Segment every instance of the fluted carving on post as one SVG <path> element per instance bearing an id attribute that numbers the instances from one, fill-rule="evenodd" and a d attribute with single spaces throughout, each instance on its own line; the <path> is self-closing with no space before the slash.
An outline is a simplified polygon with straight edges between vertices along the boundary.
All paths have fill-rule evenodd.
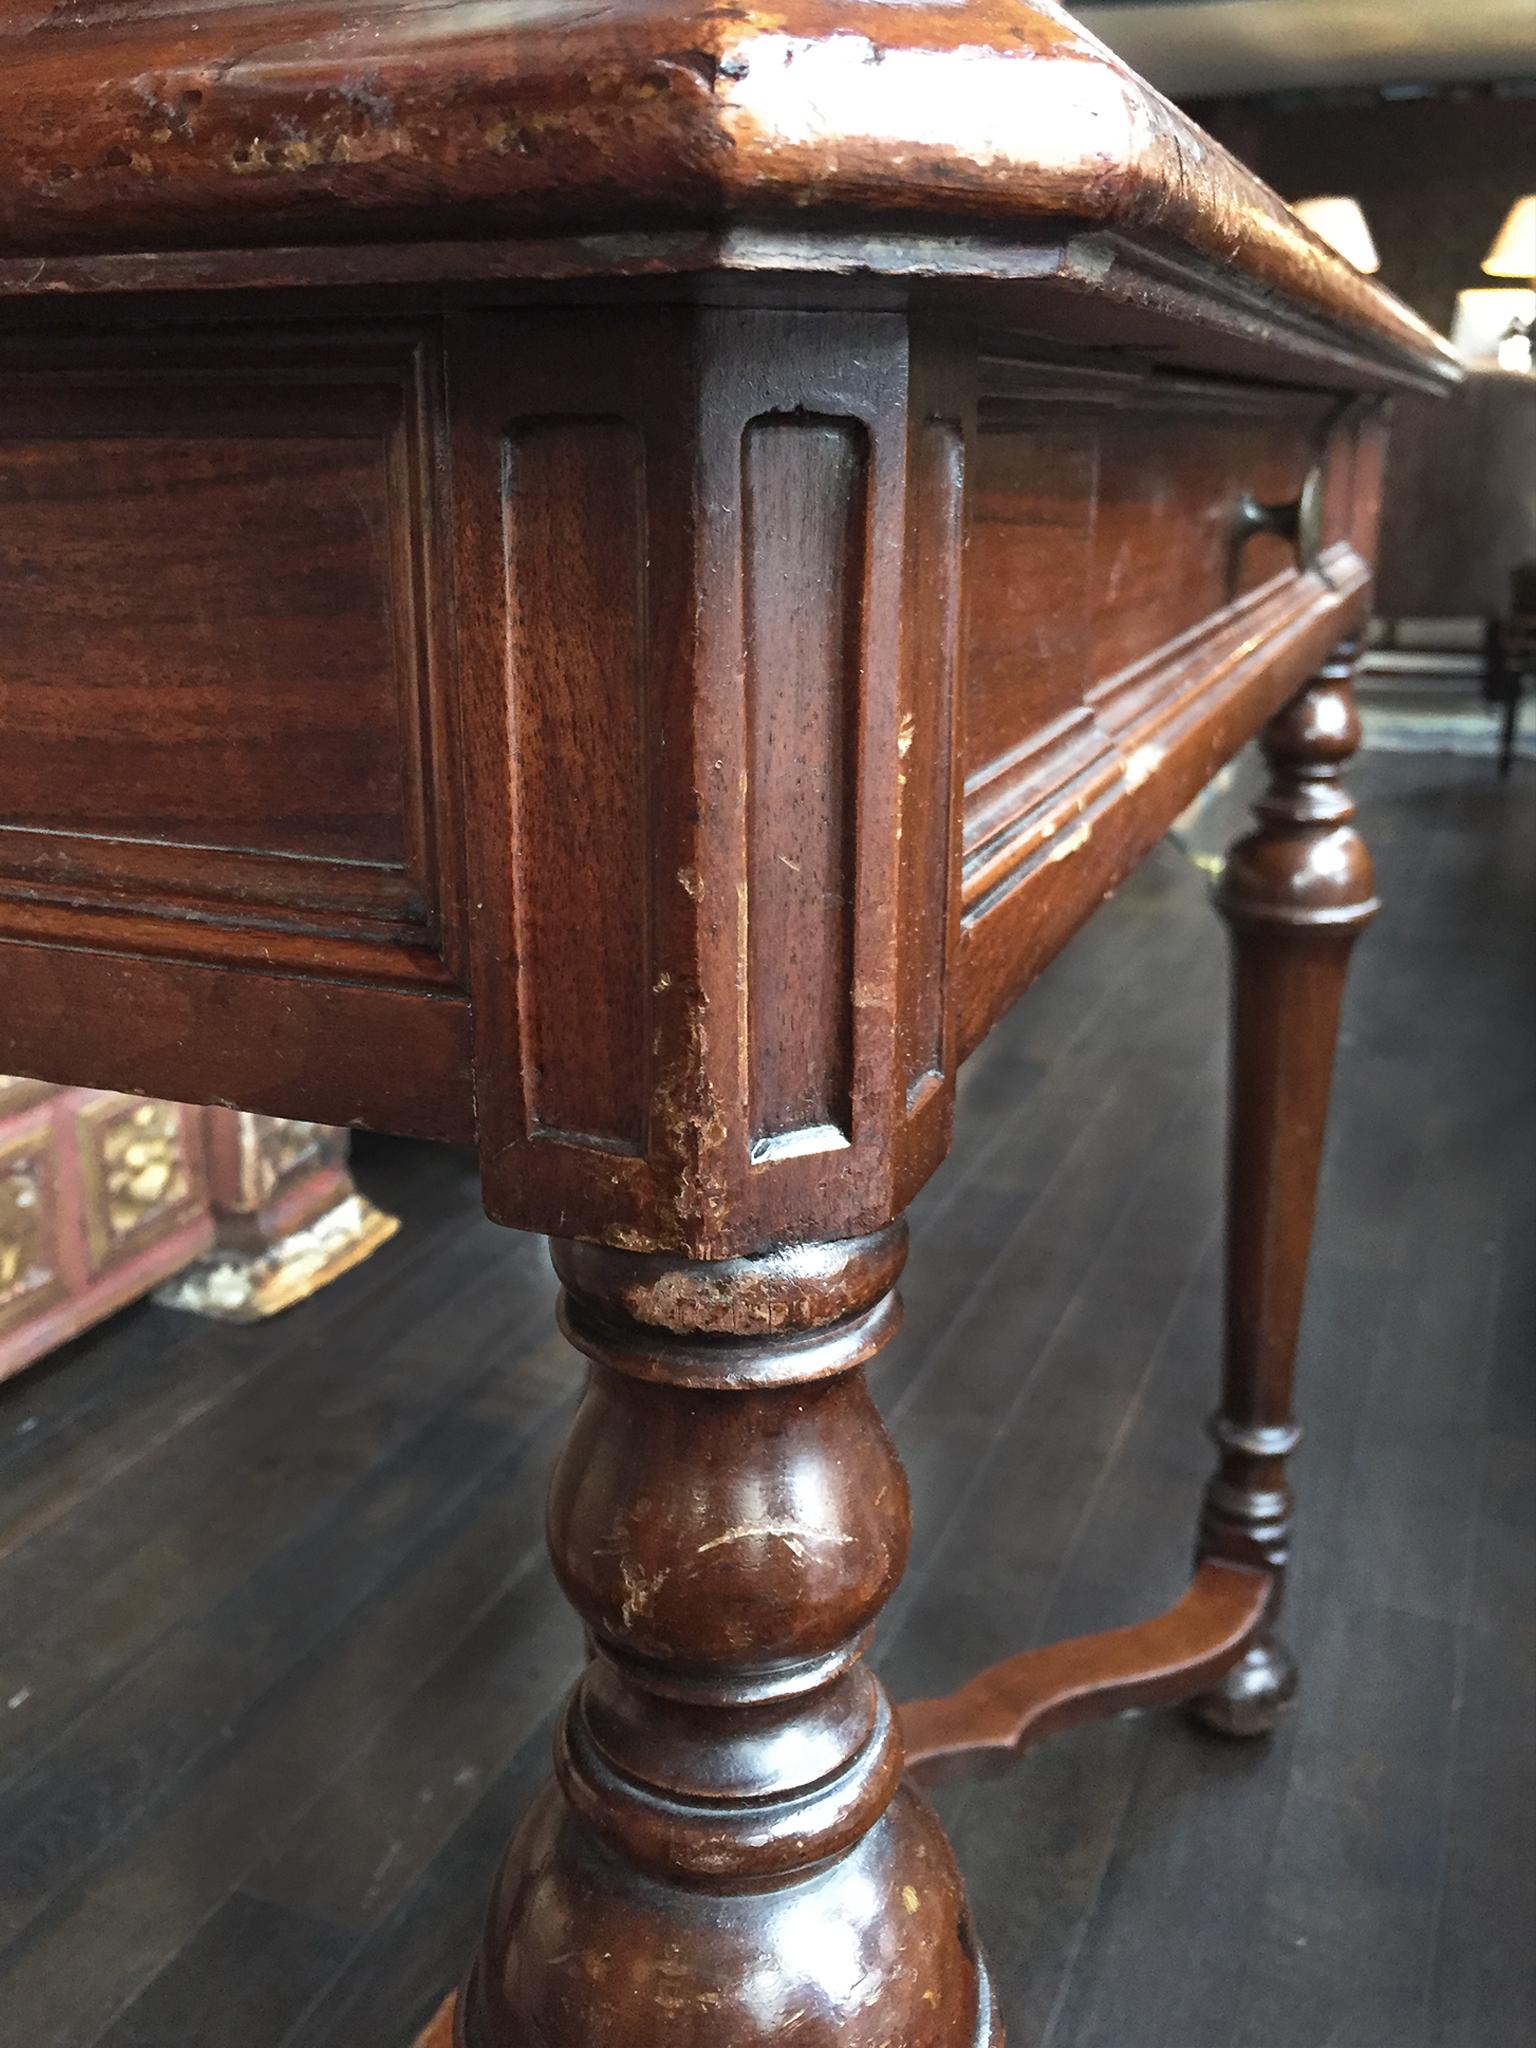
<path id="1" fill-rule="evenodd" d="M 1233 939 L 1232 1123 L 1230 1144 L 1224 1389 L 1212 1430 L 1220 1461 L 1204 1499 L 1199 1554 L 1268 1571 L 1274 1578 L 1274 1619 L 1289 1553 L 1293 1504 L 1285 1466 L 1301 1435 L 1292 1417 L 1292 1381 L 1341 997 L 1352 942 L 1377 910 L 1370 856 L 1354 826 L 1355 806 L 1339 778 L 1361 737 L 1351 684 L 1357 647 L 1347 641 L 1267 727 L 1262 740 L 1272 779 L 1255 808 L 1258 824 L 1232 849 L 1216 899 Z M 1288 1653 L 1267 1632 L 1217 1691 L 1195 1704 L 1201 1719 L 1228 1734 L 1264 1733 L 1289 1701 L 1297 1681 Z"/>

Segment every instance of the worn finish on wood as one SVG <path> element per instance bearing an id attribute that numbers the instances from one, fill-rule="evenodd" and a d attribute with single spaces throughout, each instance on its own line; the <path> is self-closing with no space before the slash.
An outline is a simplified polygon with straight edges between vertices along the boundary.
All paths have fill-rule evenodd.
<path id="1" fill-rule="evenodd" d="M 975 2048 L 999 2028 L 943 1834 L 907 1788 L 891 1708 L 858 1658 L 906 1553 L 904 1483 L 858 1371 L 893 1328 L 900 1218 L 949 1146 L 959 1062 L 1220 764 L 1292 695 L 1364 608 L 1379 500 L 1380 396 L 1452 378 L 1444 348 L 1054 9 L 1032 4 L 701 13 L 645 3 L 512 11 L 88 2 L 68 15 L 15 0 L 0 13 L 0 689 L 16 742 L 0 764 L 0 1067 L 477 1143 L 490 1215 L 556 1238 L 568 1329 L 595 1368 L 552 1498 L 552 1552 L 595 1650 L 561 1727 L 558 1773 L 519 1831 L 456 2025 L 465 2048 L 652 2040 L 660 2025 L 723 2048 L 782 2038 Z M 1237 1377 L 1204 1586 L 1250 1594 L 1270 1484 Z M 1294 1192 L 1255 1115 L 1262 1343 L 1288 1350 L 1299 1283 Z M 1107 1655 L 1144 1694 L 1191 1655 L 1205 1677 L 1239 1639 L 1206 1596 Z M 1310 999 L 1310 972 L 1253 944 L 1253 1004 Z M 298 1942 L 306 1921 L 243 1900 L 203 1936 L 210 1953 L 249 1923 Z M 151 2031 L 202 2009 L 174 1980 L 143 2009 Z M 1052 1696 L 1105 1692 L 1102 1645 Z"/>
<path id="2" fill-rule="evenodd" d="M 482 1222 L 472 1154 L 363 1139 L 361 1182 L 405 1227 L 377 1259 L 289 1317 L 246 1331 L 136 1309 L 0 1395 L 0 1561 L 6 1701 L 0 1817 L 6 1910 L 24 1896 L 35 1918 L 0 1954 L 0 1994 L 12 2033 L 131 2048 L 185 2038 L 251 2048 L 404 2048 L 461 1971 L 508 1828 L 546 1770 L 552 1716 L 581 1656 L 579 1631 L 542 1559 L 542 1484 L 580 1365 L 549 1332 L 551 1279 L 541 1249 Z M 1536 805 L 1475 762 L 1383 754 L 1351 771 L 1387 903 L 1353 965 L 1301 1354 L 1307 1437 L 1294 1460 L 1304 1508 L 1285 1621 L 1306 1666 L 1304 1706 L 1265 1748 L 1194 1741 L 1173 1714 L 1102 1722 L 1036 1748 L 1001 1778 L 936 1786 L 1014 2039 L 1103 2048 L 1134 2010 L 1145 2048 L 1232 2048 L 1235 2012 L 1257 2048 L 1290 2048 L 1338 2023 L 1415 2048 L 1477 2048 L 1520 2039 L 1532 1999 L 1532 1463 L 1533 1231 Z M 903 1324 L 871 1378 L 913 1483 L 914 1562 L 877 1630 L 876 1662 L 896 1698 L 944 1692 L 1021 1644 L 1157 1612 L 1181 1587 L 1219 1324 L 1218 1222 L 1223 946 L 1200 873 L 1164 844 L 1012 1012 L 962 1074 L 953 1155 L 914 1205 Z M 1252 779 L 1248 761 L 1201 818 L 1196 845 L 1219 849 Z"/>
<path id="3" fill-rule="evenodd" d="M 956 1064 L 1227 755 L 1294 689 L 1363 606 L 1377 494 L 1371 409 L 1131 368 L 1039 363 L 1023 344 L 912 314 L 643 307 L 489 312 L 433 323 L 17 341 L 8 464 L 14 534 L 0 563 L 0 611 L 16 615 L 18 749 L 1 777 L 0 932 L 17 998 L 0 1019 L 7 1068 L 450 1138 L 478 1133 L 492 1214 L 520 1225 L 711 1257 L 876 1227 L 907 1204 L 946 1146 Z M 136 557 L 112 539 L 125 501 L 161 553 L 186 524 L 191 493 L 205 505 L 147 629 L 133 602 Z M 1245 501 L 1291 502 L 1317 474 L 1325 513 L 1316 561 L 1274 534 L 1239 537 Z M 51 617 L 84 578 L 94 599 L 52 637 L 30 625 L 38 558 Z M 1155 573 L 1169 523 L 1188 533 L 1177 578 Z M 124 1014 L 110 1037 L 90 1021 L 107 1004 Z"/>
<path id="4" fill-rule="evenodd" d="M 0 26 L 0 233 L 20 252 L 354 239 L 364 218 L 368 239 L 603 231 L 623 237 L 662 223 L 792 222 L 861 211 L 904 227 L 968 222 L 1017 236 L 1057 221 L 1087 222 L 1183 247 L 1312 316 L 1346 327 L 1399 366 L 1449 365 L 1444 345 L 1309 232 L 1267 189 L 1058 10 L 1018 0 L 954 8 L 849 6 L 832 23 L 812 0 L 766 15 L 627 3 L 596 16 L 568 0 L 527 21 L 487 23 L 452 7 L 423 18 L 368 5 L 316 17 L 296 7 L 198 14 L 128 2 L 103 34 L 96 8 L 66 19 L 14 0 Z M 620 243 L 599 260 L 616 268 L 644 253 Z"/>
<path id="5" fill-rule="evenodd" d="M 476 1001 L 477 1107 L 490 1213 L 510 1223 L 710 1257 L 750 1251 L 785 1237 L 850 1234 L 889 1221 L 943 1156 L 954 1081 L 946 1023 L 952 702 L 964 388 L 945 343 L 898 320 L 678 309 L 661 313 L 481 315 L 456 340 L 455 468 L 473 867 L 484 912 L 469 934 Z"/>
<path id="6" fill-rule="evenodd" d="M 1372 862 L 1352 822 L 1356 807 L 1338 780 L 1361 735 L 1351 684 L 1357 647 L 1345 642 L 1315 680 L 1264 730 L 1263 747 L 1273 779 L 1257 806 L 1258 828 L 1233 847 L 1216 898 L 1233 935 L 1234 985 L 1225 1353 L 1222 1403 L 1211 1425 L 1221 1462 L 1207 1490 L 1198 1538 L 1202 1557 L 1263 1568 L 1275 1589 L 1264 1636 L 1194 1709 L 1203 1724 L 1231 1736 L 1267 1733 L 1293 1697 L 1297 1678 L 1288 1653 L 1271 1635 L 1290 1551 L 1292 1502 L 1285 1466 L 1300 1437 L 1292 1409 L 1292 1383 L 1341 999 L 1353 941 L 1377 911 Z"/>
<path id="7" fill-rule="evenodd" d="M 556 1742 L 556 1776 L 515 1835 L 456 2021 L 461 2048 L 494 2048 L 535 2036 L 557 2048 L 602 2036 L 640 2048 L 662 2033 L 739 2048 L 800 2036 L 809 2044 L 1000 2044 L 1002 2035 L 952 1859 L 932 1812 L 902 1780 L 902 1744 L 887 1695 L 860 1658 L 869 1630 L 905 1565 L 910 1519 L 905 1477 L 860 1370 L 894 1331 L 905 1229 L 894 1226 L 867 1238 L 708 1264 L 557 1241 L 562 1328 L 593 1365 L 583 1401 L 553 1477 L 548 1524 L 554 1568 L 586 1627 L 594 1659 L 565 1708 Z"/>

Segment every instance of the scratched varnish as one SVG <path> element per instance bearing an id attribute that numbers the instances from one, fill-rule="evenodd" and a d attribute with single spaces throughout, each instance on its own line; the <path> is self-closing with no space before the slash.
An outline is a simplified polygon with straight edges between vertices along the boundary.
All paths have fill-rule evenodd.
<path id="1" fill-rule="evenodd" d="M 361 1153 L 361 1178 L 407 1225 L 387 1252 L 272 1327 L 221 1330 L 141 1306 L 0 1392 L 0 2037 L 84 2048 L 404 2048 L 461 1967 L 509 1824 L 544 1776 L 554 1705 L 580 1665 L 578 1633 L 544 1563 L 543 1482 L 578 1389 L 577 1360 L 549 1331 L 553 1281 L 539 1245 L 485 1223 L 468 1154 L 376 1140 Z M 1365 757 L 1353 775 L 1387 907 L 1355 963 L 1302 1360 L 1298 1542 L 1288 1626 L 1305 1674 L 1302 1707 L 1267 1748 L 1213 1745 L 1167 1713 L 1067 1735 L 995 1780 L 940 1793 L 1015 2039 L 1060 2047 L 1274 2048 L 1334 2039 L 1407 2048 L 1515 2048 L 1533 2010 L 1533 1568 L 1536 1147 L 1532 1146 L 1536 812 L 1526 778 L 1498 787 L 1482 763 Z M 918 1203 L 905 1328 L 876 1367 L 876 1391 L 914 1478 L 917 1561 L 884 1617 L 878 1659 L 898 1697 L 944 1689 L 1024 1642 L 1137 1618 L 1181 1587 L 1215 1378 L 1223 942 L 1198 871 L 1165 845 L 1007 1019 L 965 1074 L 955 1155 Z M 1216 801 L 1201 842 L 1223 844 L 1238 810 L 1235 790 Z"/>

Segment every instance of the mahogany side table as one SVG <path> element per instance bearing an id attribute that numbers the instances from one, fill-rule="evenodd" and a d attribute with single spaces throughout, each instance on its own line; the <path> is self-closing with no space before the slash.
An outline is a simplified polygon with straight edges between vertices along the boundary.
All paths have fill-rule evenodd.
<path id="1" fill-rule="evenodd" d="M 1356 743 L 1348 642 L 1367 602 L 1387 396 L 1454 383 L 1454 358 L 1048 0 L 689 7 L 680 1 L 5 0 L 0 34 L 0 1071 L 479 1144 L 489 1214 L 552 1237 L 565 1330 L 592 1370 L 550 1497 L 551 1554 L 593 1649 L 560 1728 L 553 1778 L 514 1838 L 453 2024 L 459 2048 L 979 2047 L 1003 2038 L 950 1848 L 902 1763 L 1019 1742 L 1126 1703 L 1184 1699 L 1231 1734 L 1268 1728 L 1295 1681 L 1274 1629 L 1288 1542 L 1291 1371 L 1340 984 L 1373 884 L 1339 771 Z M 906 1204 L 946 1151 L 958 1063 L 1220 764 L 1262 728 L 1273 781 L 1220 886 L 1236 957 L 1228 1339 L 1216 1453 L 1189 1594 L 1143 1626 L 1026 1655 L 899 1716 L 860 1658 L 908 1546 L 906 1483 L 859 1370 L 895 1328 Z"/>

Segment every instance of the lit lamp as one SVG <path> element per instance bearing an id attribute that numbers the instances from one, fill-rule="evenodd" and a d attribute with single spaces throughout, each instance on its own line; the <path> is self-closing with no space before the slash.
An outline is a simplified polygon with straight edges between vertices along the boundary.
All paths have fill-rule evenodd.
<path id="1" fill-rule="evenodd" d="M 1481 266 L 1489 276 L 1536 282 L 1536 194 L 1527 194 L 1514 202 Z M 1504 368 L 1529 370 L 1532 365 L 1532 321 L 1528 312 L 1526 318 L 1514 317 L 1498 345 L 1498 362 Z"/>
<path id="2" fill-rule="evenodd" d="M 1490 276 L 1536 280 L 1536 193 L 1519 198 L 1511 208 L 1481 267 Z"/>
<path id="3" fill-rule="evenodd" d="M 1334 195 L 1306 198 L 1293 203 L 1293 211 L 1314 233 L 1363 273 L 1373 274 L 1380 270 L 1379 257 L 1365 216 L 1358 202 L 1352 197 Z"/>

